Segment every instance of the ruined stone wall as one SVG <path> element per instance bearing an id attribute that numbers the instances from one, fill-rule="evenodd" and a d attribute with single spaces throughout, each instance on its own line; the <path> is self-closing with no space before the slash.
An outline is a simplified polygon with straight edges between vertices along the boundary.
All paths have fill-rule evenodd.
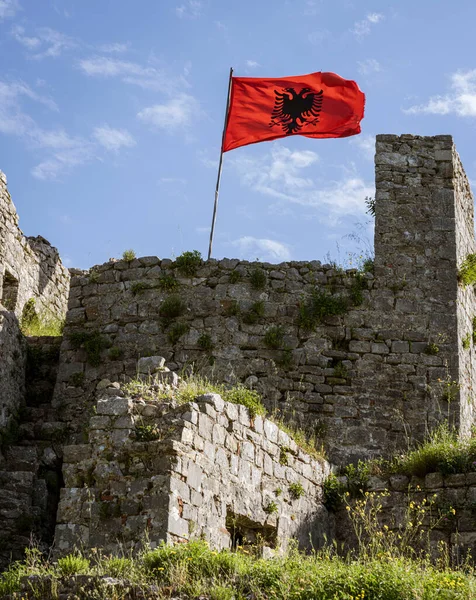
<path id="1" fill-rule="evenodd" d="M 36 302 L 32 308 L 43 320 L 62 320 L 66 312 L 70 278 L 68 270 L 62 265 L 58 252 L 43 237 L 29 238 L 24 236 L 18 225 L 18 216 L 8 191 L 5 175 L 0 171 L 0 434 L 8 427 L 24 401 L 25 379 L 25 344 L 21 341 L 20 324 L 23 310 L 28 301 L 32 299 Z"/>
<path id="2" fill-rule="evenodd" d="M 285 549 L 290 538 L 294 538 L 305 548 L 321 546 L 329 533 L 326 509 L 322 505 L 322 483 L 330 470 L 325 460 L 318 462 L 303 452 L 289 436 L 270 421 L 250 414 L 244 406 L 224 402 L 218 394 L 208 394 L 197 398 L 195 402 L 176 407 L 155 401 L 133 400 L 120 396 L 113 386 L 96 403 L 96 414 L 89 421 L 89 443 L 64 447 L 64 481 L 58 512 L 55 542 L 58 554 L 70 552 L 76 547 L 102 549 L 107 552 L 139 550 L 146 540 L 153 548 L 160 541 L 174 542 L 203 537 L 215 548 L 230 548 L 237 544 L 251 544 L 261 541 L 267 547 Z"/>
<path id="3" fill-rule="evenodd" d="M 59 318 L 63 318 L 66 311 L 69 286 L 69 272 L 62 264 L 57 250 L 50 245 L 48 241 L 41 237 L 25 237 L 18 226 L 18 215 L 8 192 L 5 175 L 0 173 L 0 301 L 4 308 L 14 313 L 20 320 L 25 303 L 32 298 L 36 299 L 36 312 Z"/>
<path id="4" fill-rule="evenodd" d="M 316 261 L 274 265 L 233 260 L 207 261 L 191 277 L 182 275 L 174 262 L 153 257 L 107 263 L 73 276 L 65 337 L 55 399 L 77 440 L 79 423 L 92 407 L 95 386 L 102 377 L 134 377 L 137 357 L 160 353 L 177 371 L 190 365 L 222 381 L 238 380 L 259 389 L 269 410 L 278 410 L 323 434 L 330 458 L 337 463 L 388 453 L 406 445 L 408 437 L 421 439 L 427 431 L 449 416 L 467 434 L 472 423 L 472 407 L 467 391 L 471 388 L 470 352 L 461 350 L 461 338 L 476 310 L 473 290 L 458 287 L 457 272 L 463 256 L 473 248 L 472 196 L 450 136 L 423 137 L 405 136 L 377 136 L 376 172 L 375 275 L 342 272 Z M 307 330 L 299 320 L 301 300 L 307 301 L 316 293 L 348 298 L 345 313 L 324 317 L 314 330 Z M 102 352 L 92 361 L 85 350 L 87 342 L 78 349 L 78 334 L 101 340 Z M 172 297 L 179 298 L 186 308 L 179 316 L 164 319 L 163 307 Z M 256 269 L 266 276 L 263 288 L 255 289 L 252 284 Z M 270 334 L 278 327 L 283 337 L 270 344 Z"/>

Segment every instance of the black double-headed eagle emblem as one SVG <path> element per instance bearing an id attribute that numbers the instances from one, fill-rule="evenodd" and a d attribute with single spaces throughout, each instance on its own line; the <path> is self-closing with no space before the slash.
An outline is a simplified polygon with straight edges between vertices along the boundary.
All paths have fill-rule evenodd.
<path id="1" fill-rule="evenodd" d="M 309 88 L 303 88 L 298 92 L 293 88 L 288 87 L 280 91 L 274 90 L 276 98 L 270 121 L 269 127 L 280 126 L 286 135 L 298 133 L 305 124 L 314 125 L 318 124 L 323 100 L 323 89 L 318 92 L 313 91 Z"/>

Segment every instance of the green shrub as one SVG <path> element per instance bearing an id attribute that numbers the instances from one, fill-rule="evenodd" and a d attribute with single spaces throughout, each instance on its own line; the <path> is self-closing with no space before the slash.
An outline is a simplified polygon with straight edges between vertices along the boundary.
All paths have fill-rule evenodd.
<path id="1" fill-rule="evenodd" d="M 370 197 L 368 196 L 366 197 L 365 198 L 365 204 L 367 208 L 366 212 L 373 217 L 375 217 L 376 212 L 376 201 L 374 197 Z"/>
<path id="2" fill-rule="evenodd" d="M 88 279 L 90 284 L 96 283 L 98 282 L 100 273 L 96 270 L 95 269 L 91 269 L 89 272 L 89 276 Z"/>
<path id="3" fill-rule="evenodd" d="M 289 369 L 292 367 L 293 363 L 293 353 L 291 349 L 289 348 L 284 348 L 281 354 L 275 361 L 277 365 L 284 369 Z"/>
<path id="4" fill-rule="evenodd" d="M 367 288 L 367 281 L 363 273 L 357 272 L 353 277 L 352 283 L 349 294 L 350 299 L 351 303 L 355 306 L 360 306 L 363 302 L 363 290 Z"/>
<path id="5" fill-rule="evenodd" d="M 468 254 L 467 256 L 461 265 L 458 272 L 458 280 L 464 287 L 468 285 L 474 285 L 476 282 L 476 254 Z"/>
<path id="6" fill-rule="evenodd" d="M 264 416 L 266 414 L 266 410 L 261 401 L 261 397 L 258 392 L 247 388 L 241 385 L 238 385 L 224 392 L 223 398 L 225 401 L 245 406 L 249 411 L 251 417 L 253 418 L 258 415 Z"/>
<path id="7" fill-rule="evenodd" d="M 462 339 L 462 345 L 463 349 L 468 350 L 470 349 L 471 345 L 471 341 L 472 337 L 470 333 L 467 333 Z"/>
<path id="8" fill-rule="evenodd" d="M 229 282 L 232 284 L 234 284 L 240 281 L 242 277 L 241 273 L 237 270 L 236 269 L 232 271 L 231 272 L 229 276 Z"/>
<path id="9" fill-rule="evenodd" d="M 303 496 L 305 492 L 304 488 L 300 482 L 296 482 L 298 483 L 291 483 L 289 486 L 289 491 L 292 498 L 296 500 Z"/>
<path id="10" fill-rule="evenodd" d="M 186 251 L 176 258 L 175 263 L 176 266 L 181 273 L 188 276 L 194 276 L 199 267 L 202 265 L 202 260 L 201 253 L 196 250 L 191 251 Z"/>
<path id="11" fill-rule="evenodd" d="M 96 331 L 91 332 L 74 332 L 69 335 L 69 339 L 73 348 L 76 350 L 83 347 L 86 352 L 87 357 L 87 361 L 90 365 L 95 367 L 99 366 L 101 359 L 100 355 L 102 350 L 107 347 L 107 341 Z"/>
<path id="12" fill-rule="evenodd" d="M 116 346 L 114 346 L 109 349 L 108 355 L 111 360 L 118 360 L 122 358 L 123 356 L 123 350 Z"/>
<path id="13" fill-rule="evenodd" d="M 424 350 L 425 354 L 430 355 L 437 355 L 439 352 L 439 347 L 437 344 L 433 343 L 429 343 Z"/>
<path id="14" fill-rule="evenodd" d="M 197 339 L 197 344 L 200 348 L 204 350 L 209 351 L 213 350 L 214 346 L 211 336 L 208 334 L 203 334 Z"/>
<path id="15" fill-rule="evenodd" d="M 136 257 L 135 251 L 132 249 L 128 249 L 123 252 L 122 257 L 123 260 L 129 262 L 135 259 Z"/>
<path id="16" fill-rule="evenodd" d="M 171 344 L 174 345 L 177 343 L 182 336 L 189 332 L 190 326 L 186 323 L 178 322 L 173 324 L 167 334 L 168 339 Z"/>
<path id="17" fill-rule="evenodd" d="M 258 301 L 253 304 L 247 312 L 243 314 L 243 322 L 246 324 L 255 324 L 263 317 L 265 312 L 265 308 L 264 301 Z"/>
<path id="18" fill-rule="evenodd" d="M 301 300 L 299 308 L 299 314 L 298 325 L 307 330 L 314 330 L 326 317 L 345 313 L 348 309 L 348 303 L 347 299 L 339 295 L 332 295 L 328 290 L 323 291 L 315 289 L 311 295 L 306 299 Z"/>
<path id="19" fill-rule="evenodd" d="M 240 312 L 240 308 L 239 304 L 237 300 L 231 300 L 226 303 L 224 310 L 226 316 L 230 317 L 233 316 L 237 316 Z"/>
<path id="20" fill-rule="evenodd" d="M 68 577 L 74 575 L 87 573 L 89 571 L 90 563 L 88 559 L 84 557 L 79 554 L 70 554 L 66 556 L 58 559 L 57 564 L 57 569 L 59 573 L 63 576 Z"/>
<path id="21" fill-rule="evenodd" d="M 160 430 L 157 424 L 138 424 L 135 428 L 135 432 L 136 440 L 144 442 L 158 440 L 161 436 Z"/>
<path id="22" fill-rule="evenodd" d="M 278 506 L 276 502 L 272 501 L 270 501 L 264 508 L 264 512 L 269 515 L 273 514 L 278 513 Z"/>
<path id="23" fill-rule="evenodd" d="M 256 290 L 260 290 L 265 288 L 267 283 L 267 277 L 266 272 L 262 269 L 255 267 L 251 272 L 249 276 L 250 283 L 252 288 Z"/>
<path id="24" fill-rule="evenodd" d="M 178 288 L 180 284 L 174 276 L 169 274 L 162 274 L 158 280 L 158 284 L 159 288 L 165 291 L 172 291 Z"/>
<path id="25" fill-rule="evenodd" d="M 176 318 L 180 316 L 185 312 L 187 307 L 185 303 L 179 296 L 175 295 L 170 296 L 166 297 L 159 307 L 159 314 L 164 320 L 169 321 Z"/>
<path id="26" fill-rule="evenodd" d="M 365 273 L 373 273 L 375 267 L 374 263 L 374 259 L 369 257 L 369 258 L 364 259 L 364 260 L 362 264 L 362 271 Z"/>
<path id="27" fill-rule="evenodd" d="M 348 374 L 347 369 L 343 364 L 342 361 L 338 361 L 334 368 L 334 374 L 333 372 L 334 377 L 339 378 L 346 379 Z"/>
<path id="28" fill-rule="evenodd" d="M 149 287 L 145 282 L 139 281 L 133 283 L 130 288 L 133 295 L 141 294 L 141 293 L 146 290 L 150 288 Z"/>
<path id="29" fill-rule="evenodd" d="M 266 346 L 270 348 L 277 349 L 281 348 L 284 342 L 284 334 L 285 336 L 284 329 L 280 326 L 274 326 L 266 331 L 264 338 L 264 342 Z"/>
<path id="30" fill-rule="evenodd" d="M 343 500 L 343 494 L 345 493 L 346 489 L 342 482 L 337 477 L 333 472 L 326 479 L 323 484 L 323 489 L 324 499 L 323 501 L 324 505 L 328 510 L 333 511 L 337 510 L 340 506 Z"/>

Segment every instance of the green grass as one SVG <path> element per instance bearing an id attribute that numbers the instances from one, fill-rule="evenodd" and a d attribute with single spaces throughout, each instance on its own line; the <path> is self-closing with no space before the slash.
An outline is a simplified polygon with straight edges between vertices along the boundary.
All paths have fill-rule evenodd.
<path id="1" fill-rule="evenodd" d="M 202 350 L 209 351 L 213 350 L 214 346 L 211 336 L 208 334 L 201 334 L 197 341 L 197 344 Z"/>
<path id="2" fill-rule="evenodd" d="M 80 573 L 97 577 L 94 595 L 95 600 L 110 600 L 112 588 L 100 585 L 99 576 L 117 576 L 125 580 L 113 589 L 115 600 L 129 599 L 131 586 L 144 590 L 139 597 L 158 598 L 178 597 L 189 600 L 201 597 L 213 600 L 331 600 L 471 600 L 476 595 L 476 580 L 472 574 L 442 566 L 438 568 L 423 559 L 417 560 L 381 551 L 381 556 L 364 553 L 353 558 L 337 556 L 331 548 L 304 555 L 292 549 L 287 553 L 272 559 L 259 558 L 259 549 L 242 548 L 235 552 L 212 550 L 204 540 L 171 546 L 161 545 L 153 550 L 143 552 L 134 559 L 98 556 L 90 561 L 76 554 L 63 560 L 63 568 L 57 563 L 45 561 L 15 563 L 0 577 L 0 597 L 17 592 L 17 599 L 22 598 L 19 594 L 21 577 L 32 575 L 52 579 L 58 587 L 66 575 L 64 565 Z M 40 591 L 41 581 L 36 579 L 35 594 Z M 155 586 L 156 592 L 149 591 Z"/>

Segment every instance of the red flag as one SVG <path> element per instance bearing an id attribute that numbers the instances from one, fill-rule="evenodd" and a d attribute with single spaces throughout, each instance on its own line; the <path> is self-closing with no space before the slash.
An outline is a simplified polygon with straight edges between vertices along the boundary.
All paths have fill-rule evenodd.
<path id="1" fill-rule="evenodd" d="M 286 137 L 292 135 L 301 135 L 312 138 L 329 138 L 346 137 L 360 133 L 360 122 L 364 115 L 365 96 L 354 81 L 346 80 L 335 74 L 318 72 L 309 75 L 267 79 L 259 78 L 232 78 L 231 98 L 222 150 L 225 152 L 244 145 Z"/>

